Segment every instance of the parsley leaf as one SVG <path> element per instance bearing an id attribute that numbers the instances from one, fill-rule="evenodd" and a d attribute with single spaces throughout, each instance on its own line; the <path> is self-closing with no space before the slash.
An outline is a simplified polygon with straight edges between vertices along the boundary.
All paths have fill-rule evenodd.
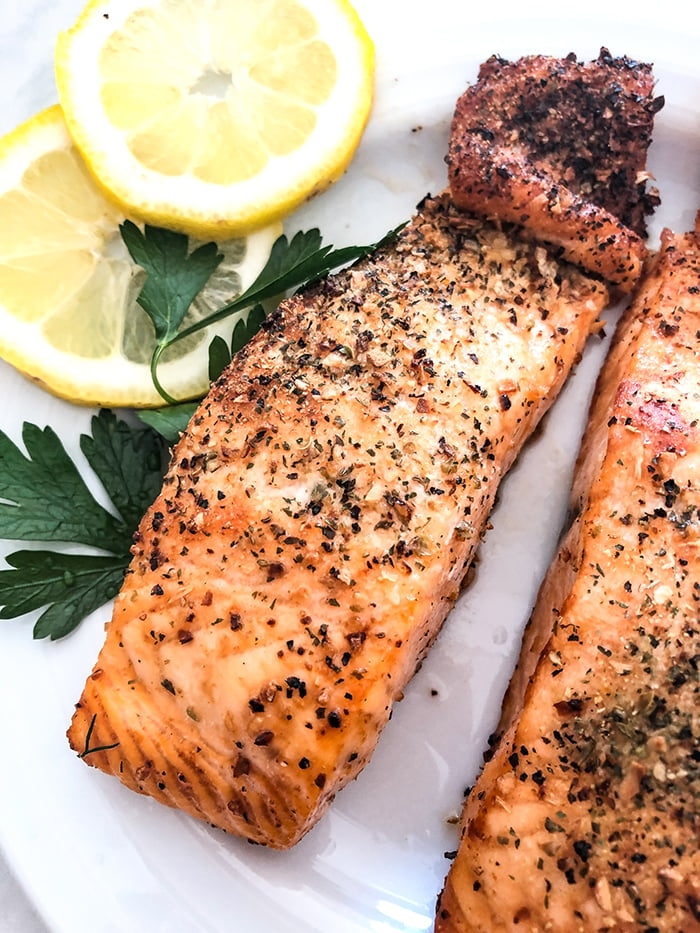
<path id="1" fill-rule="evenodd" d="M 208 375 L 210 383 L 215 382 L 221 375 L 231 359 L 231 354 L 228 346 L 225 340 L 217 334 L 210 343 L 208 350 Z"/>
<path id="2" fill-rule="evenodd" d="M 53 640 L 63 637 L 75 629 L 84 618 L 116 596 L 123 581 L 126 562 L 125 557 L 65 554 L 48 551 L 18 551 L 5 558 L 12 570 L 0 570 L 0 619 L 10 619 L 47 606 L 36 622 L 33 631 L 34 639 L 49 637 Z"/>
<path id="3" fill-rule="evenodd" d="M 93 470 L 97 475 L 126 526 L 130 539 L 142 516 L 160 491 L 165 464 L 165 453 L 163 443 L 154 432 L 135 428 L 115 416 L 111 411 L 103 410 L 91 422 L 91 435 L 81 435 L 80 447 Z"/>
<path id="4" fill-rule="evenodd" d="M 157 363 L 164 351 L 174 338 L 192 302 L 202 289 L 223 258 L 215 243 L 206 243 L 188 254 L 188 236 L 176 232 L 146 225 L 143 232 L 132 222 L 127 220 L 119 226 L 122 237 L 133 260 L 147 272 L 146 280 L 137 298 L 138 302 L 150 318 L 155 328 L 156 344 L 151 364 L 151 373 L 155 386 L 167 401 L 174 401 L 162 387 L 157 379 Z"/>
<path id="5" fill-rule="evenodd" d="M 110 550 L 121 547 L 126 533 L 124 523 L 97 503 L 54 431 L 49 427 L 41 429 L 32 424 L 24 423 L 22 437 L 29 456 L 25 457 L 7 436 L 0 432 L 0 506 L 0 534 L 3 538 L 30 541 L 56 541 L 84 544 Z"/>
<path id="6" fill-rule="evenodd" d="M 145 424 L 161 435 L 167 443 L 172 445 L 178 441 L 180 434 L 184 433 L 191 418 L 200 402 L 194 401 L 165 406 L 158 409 L 144 409 L 137 412 L 138 418 Z"/>
<path id="7" fill-rule="evenodd" d="M 153 322 L 158 342 L 170 339 L 177 331 L 194 299 L 223 259 L 215 243 L 208 243 L 198 248 L 188 255 L 188 237 L 183 234 L 145 224 L 143 233 L 132 221 L 127 220 L 119 226 L 122 237 L 133 260 L 147 272 L 147 277 L 137 300 Z"/>
<path id="8" fill-rule="evenodd" d="M 135 428 L 117 418 L 111 411 L 103 410 L 91 420 L 91 434 L 80 436 L 81 449 L 119 514 L 113 514 L 97 502 L 53 429 L 24 424 L 22 436 L 27 456 L 4 433 L 0 431 L 0 536 L 7 539 L 85 545 L 102 553 L 66 553 L 62 551 L 24 550 L 13 552 L 6 559 L 10 569 L 0 571 L 0 619 L 13 618 L 47 606 L 34 627 L 34 638 L 61 638 L 74 629 L 86 616 L 118 594 L 129 559 L 132 537 L 140 519 L 159 491 L 166 462 L 166 448 L 162 439 L 148 428 Z"/>
<path id="9" fill-rule="evenodd" d="M 217 381 L 238 351 L 244 347 L 260 329 L 266 317 L 266 312 L 261 304 L 256 304 L 245 319 L 239 319 L 234 327 L 229 348 L 221 337 L 215 337 L 209 348 L 209 374 L 210 382 Z"/>

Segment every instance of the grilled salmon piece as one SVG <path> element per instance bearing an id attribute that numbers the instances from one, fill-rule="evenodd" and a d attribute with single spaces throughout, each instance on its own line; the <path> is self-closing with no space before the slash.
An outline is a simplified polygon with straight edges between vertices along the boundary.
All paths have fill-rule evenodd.
<path id="1" fill-rule="evenodd" d="M 505 700 L 499 740 L 465 804 L 461 841 L 437 908 L 436 930 L 442 933 L 473 931 L 662 931 L 684 933 L 700 929 L 698 678 L 700 600 L 700 241 L 695 234 L 676 236 L 666 232 L 658 262 L 622 320 L 599 382 L 571 493 L 573 521 L 546 578 L 524 640 L 519 664 Z"/>
<path id="2" fill-rule="evenodd" d="M 544 247 L 457 211 L 445 194 L 426 201 L 396 241 L 366 260 L 285 302 L 211 390 L 176 448 L 161 494 L 141 522 L 130 567 L 94 670 L 88 679 L 68 733 L 71 744 L 89 763 L 118 776 L 127 786 L 232 832 L 276 848 L 290 847 L 314 825 L 335 795 L 366 763 L 398 697 L 448 614 L 481 535 L 501 477 L 563 383 L 610 296 L 600 281 L 553 259 Z"/>
<path id="3" fill-rule="evenodd" d="M 481 66 L 477 82 L 465 91 L 454 112 L 448 159 L 450 185 L 455 203 L 468 210 L 520 224 L 537 238 L 559 246 L 565 258 L 603 276 L 625 293 L 632 290 L 642 271 L 645 255 L 646 217 L 658 203 L 658 194 L 647 188 L 646 158 L 655 116 L 665 101 L 653 95 L 654 81 L 651 66 L 612 56 L 604 48 L 596 61 L 581 63 L 573 54 L 564 59 L 540 55 L 526 56 L 512 63 L 494 55 Z"/>

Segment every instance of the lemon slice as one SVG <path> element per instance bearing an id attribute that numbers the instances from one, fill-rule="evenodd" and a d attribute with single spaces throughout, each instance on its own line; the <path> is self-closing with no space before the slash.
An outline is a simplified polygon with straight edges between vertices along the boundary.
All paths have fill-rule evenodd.
<path id="1" fill-rule="evenodd" d="M 284 216 L 341 176 L 359 143 L 372 105 L 374 49 L 364 27 L 347 0 L 122 0 L 91 0 L 73 28 L 59 36 L 56 51 L 56 73 L 59 96 L 71 134 L 99 184 L 123 209 L 153 224 L 216 240 L 242 234 Z"/>
<path id="2" fill-rule="evenodd" d="M 154 326 L 135 300 L 146 275 L 131 259 L 118 231 L 125 215 L 104 198 L 95 185 L 69 135 L 60 107 L 55 106 L 34 117 L 0 141 L 0 356 L 53 393 L 78 403 L 130 407 L 159 406 L 162 402 L 151 381 L 149 362 L 154 343 Z M 247 237 L 218 244 L 225 258 L 187 313 L 189 324 L 218 308 L 252 284 L 265 263 L 282 226 L 275 224 Z M 178 400 L 202 395 L 208 387 L 208 346 L 213 335 L 230 336 L 233 325 L 231 317 L 174 345 L 157 371 L 162 385 Z"/>

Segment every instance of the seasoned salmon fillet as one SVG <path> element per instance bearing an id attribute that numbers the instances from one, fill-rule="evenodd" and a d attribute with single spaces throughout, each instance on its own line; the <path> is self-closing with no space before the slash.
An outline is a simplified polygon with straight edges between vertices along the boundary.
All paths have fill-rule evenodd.
<path id="1" fill-rule="evenodd" d="M 654 83 L 651 65 L 614 57 L 604 48 L 596 61 L 579 62 L 573 54 L 564 59 L 540 55 L 526 56 L 512 63 L 494 55 L 481 66 L 477 82 L 468 88 L 457 103 L 452 126 L 448 159 L 450 186 L 455 203 L 466 209 L 523 225 L 538 239 L 557 245 L 565 258 L 605 277 L 625 293 L 632 290 L 641 272 L 646 253 L 646 217 L 658 203 L 658 194 L 647 186 L 646 158 L 655 116 L 665 101 L 653 95 Z"/>
<path id="2" fill-rule="evenodd" d="M 85 761 L 119 777 L 127 786 L 233 833 L 279 849 L 293 845 L 315 824 L 336 793 L 366 765 L 393 707 L 453 604 L 486 522 L 500 479 L 562 385 L 610 297 L 605 286 L 518 234 L 462 214 L 444 194 L 426 201 L 395 242 L 346 271 L 286 301 L 214 386 L 175 448 L 162 491 L 140 524 L 129 570 L 94 670 L 89 676 L 69 730 L 70 743 Z"/>
<path id="3" fill-rule="evenodd" d="M 524 639 L 520 661 L 504 703 L 500 737 L 465 805 L 460 845 L 438 904 L 436 926 L 438 933 L 516 931 L 651 931 L 685 933 L 700 929 L 700 747 L 698 743 L 698 662 L 700 646 L 700 242 L 696 234 L 666 234 L 657 263 L 622 320 L 599 382 L 576 472 L 572 496 L 572 522 L 545 581 Z"/>

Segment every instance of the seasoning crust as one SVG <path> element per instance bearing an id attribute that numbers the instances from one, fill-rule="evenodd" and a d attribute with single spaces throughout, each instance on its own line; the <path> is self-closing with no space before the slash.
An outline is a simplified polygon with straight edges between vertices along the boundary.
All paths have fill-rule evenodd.
<path id="1" fill-rule="evenodd" d="M 616 284 L 622 292 L 630 292 L 641 274 L 645 257 L 646 217 L 659 202 L 658 193 L 647 185 L 646 157 L 656 113 L 663 107 L 664 97 L 654 97 L 654 82 L 651 65 L 613 56 L 604 48 L 596 61 L 579 62 L 573 54 L 563 59 L 535 54 L 510 62 L 494 55 L 481 66 L 477 82 L 467 89 L 457 104 L 452 126 L 448 161 L 450 186 L 455 203 L 466 209 L 521 225 L 537 239 L 559 246 L 561 255 Z"/>

